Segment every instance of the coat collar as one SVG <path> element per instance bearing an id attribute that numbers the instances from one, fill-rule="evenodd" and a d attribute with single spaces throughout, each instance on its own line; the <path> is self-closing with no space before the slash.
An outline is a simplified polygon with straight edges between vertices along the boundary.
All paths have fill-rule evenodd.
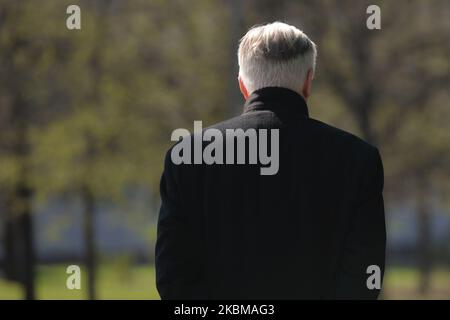
<path id="1" fill-rule="evenodd" d="M 244 114 L 256 110 L 269 110 L 275 112 L 275 113 L 284 112 L 300 114 L 306 117 L 309 117 L 308 108 L 306 102 L 302 96 L 294 91 L 286 88 L 278 87 L 265 87 L 255 91 L 249 96 L 244 105 Z"/>

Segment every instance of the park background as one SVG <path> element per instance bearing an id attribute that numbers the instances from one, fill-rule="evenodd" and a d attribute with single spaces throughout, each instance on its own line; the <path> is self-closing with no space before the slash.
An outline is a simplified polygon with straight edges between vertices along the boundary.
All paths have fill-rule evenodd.
<path id="1" fill-rule="evenodd" d="M 387 266 L 382 299 L 450 298 L 450 90 L 450 4 L 448 0 L 412 1 L 298 0 L 136 0 L 130 1 L 108 0 L 72 1 L 56 0 L 0 0 L 0 299 L 158 299 L 154 270 L 154 249 L 159 201 L 158 187 L 164 153 L 170 144 L 170 133 L 177 128 L 192 128 L 193 120 L 203 120 L 205 126 L 240 113 L 243 101 L 238 91 L 236 51 L 239 39 L 252 25 L 279 20 L 293 24 L 306 32 L 318 45 L 318 62 L 313 94 L 309 104 L 311 116 L 360 136 L 380 148 L 385 168 L 385 199 L 388 234 Z M 66 267 L 72 263 L 82 266 L 82 290 L 66 289 Z M 66 29 L 67 7 L 75 3 L 81 7 L 81 30 Z M 372 3 L 381 7 L 381 30 L 368 30 L 366 9 Z"/>

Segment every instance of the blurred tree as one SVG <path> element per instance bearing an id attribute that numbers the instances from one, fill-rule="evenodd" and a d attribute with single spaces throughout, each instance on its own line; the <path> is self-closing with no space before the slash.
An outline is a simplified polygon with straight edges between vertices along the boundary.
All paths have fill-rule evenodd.
<path id="1" fill-rule="evenodd" d="M 226 0 L 228 7 L 229 35 L 229 54 L 228 63 L 230 64 L 228 74 L 228 107 L 229 109 L 228 116 L 233 117 L 241 113 L 241 110 L 243 102 L 243 98 L 239 90 L 238 81 L 239 67 L 237 61 L 237 50 L 239 45 L 239 41 L 246 32 L 244 23 L 245 17 L 244 18 L 245 8 L 245 1 L 237 0 Z"/>
<path id="2" fill-rule="evenodd" d="M 56 71 L 57 80 L 64 85 L 65 107 L 54 115 L 51 121 L 33 131 L 33 181 L 40 199 L 47 200 L 65 193 L 78 194 L 84 205 L 84 222 L 85 260 L 88 273 L 88 298 L 96 299 L 95 285 L 96 275 L 95 206 L 100 201 L 122 202 L 127 187 L 139 185 L 148 187 L 155 198 L 164 153 L 170 143 L 170 132 L 177 127 L 191 126 L 193 120 L 213 121 L 222 111 L 226 97 L 225 90 L 219 75 L 224 73 L 223 62 L 226 56 L 225 45 L 215 43 L 224 20 L 222 12 L 208 1 L 198 0 L 188 4 L 178 1 L 90 2 L 82 5 L 82 31 L 76 33 L 68 32 L 65 37 L 69 43 L 65 64 Z"/>
<path id="3" fill-rule="evenodd" d="M 0 124 L 2 131 L 0 139 L 0 158 L 2 164 L 0 170 L 0 183 L 6 199 L 4 234 L 5 254 L 5 270 L 11 279 L 20 281 L 23 285 L 26 299 L 34 299 L 35 295 L 34 280 L 34 270 L 35 258 L 33 242 L 33 227 L 31 213 L 31 201 L 33 189 L 30 183 L 30 139 L 29 135 L 30 127 L 38 121 L 32 101 L 24 91 L 32 85 L 32 78 L 29 72 L 29 68 L 46 53 L 42 44 L 30 38 L 30 30 L 24 24 L 34 25 L 29 5 L 4 0 L 0 4 L 0 50 L 1 54 L 0 65 Z"/>
<path id="4" fill-rule="evenodd" d="M 55 11 L 48 1 L 37 8 L 32 2 L 0 1 L 0 125 L 2 132 L 0 139 L 0 184 L 6 200 L 4 241 L 6 256 L 6 270 L 11 279 L 22 281 L 25 291 L 25 298 L 31 299 L 35 298 L 34 277 L 35 254 L 34 252 L 32 208 L 32 196 L 35 190 L 32 181 L 32 130 L 48 121 L 52 110 L 58 107 L 55 102 L 61 100 L 61 91 L 59 86 L 54 84 L 52 90 L 47 90 L 42 86 L 52 84 L 53 74 L 64 58 L 64 54 L 56 55 L 55 48 L 60 48 L 61 53 L 65 48 L 65 41 L 61 38 L 60 25 L 51 25 L 43 18 L 49 15 L 56 16 L 57 21 L 64 21 L 64 11 Z M 55 101 L 47 106 L 44 101 Z M 52 38 L 51 46 L 48 42 Z"/>

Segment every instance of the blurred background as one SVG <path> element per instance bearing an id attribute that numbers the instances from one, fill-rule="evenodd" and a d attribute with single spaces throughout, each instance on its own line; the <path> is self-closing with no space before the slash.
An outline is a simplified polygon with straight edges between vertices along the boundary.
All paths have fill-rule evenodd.
<path id="1" fill-rule="evenodd" d="M 385 166 L 385 199 L 388 234 L 388 257 L 382 299 L 450 299 L 450 41 L 450 2 L 446 0 L 419 1 L 287 0 L 136 0 L 132 1 L 106 0 L 72 1 L 56 0 L 0 0 L 0 299 L 159 299 L 154 282 L 154 249 L 159 201 L 158 187 L 164 153 L 171 143 L 170 134 L 176 128 L 192 128 L 193 120 L 203 120 L 205 126 L 240 113 L 243 102 L 238 90 L 236 52 L 239 38 L 253 25 L 278 20 L 293 24 L 306 32 L 318 46 L 318 62 L 313 95 L 309 103 L 311 116 L 356 134 L 379 147 Z M 82 269 L 82 290 L 67 290 L 66 267 L 77 263 Z M 66 9 L 72 3 L 81 7 L 81 30 L 68 30 Z M 372 3 L 381 7 L 381 30 L 368 30 L 366 9 Z"/>

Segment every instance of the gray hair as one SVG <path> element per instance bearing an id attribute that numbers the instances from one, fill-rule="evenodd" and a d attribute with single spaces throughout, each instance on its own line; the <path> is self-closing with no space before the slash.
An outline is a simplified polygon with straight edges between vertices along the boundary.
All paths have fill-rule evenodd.
<path id="1" fill-rule="evenodd" d="M 315 64 L 317 53 L 316 45 L 300 30 L 293 26 L 280 22 L 275 22 L 269 24 L 253 27 L 246 34 L 240 41 L 238 52 L 239 70 L 239 74 L 247 89 L 249 94 L 254 91 L 264 87 L 284 87 L 295 91 L 300 92 L 305 81 L 309 70 L 315 71 Z"/>

